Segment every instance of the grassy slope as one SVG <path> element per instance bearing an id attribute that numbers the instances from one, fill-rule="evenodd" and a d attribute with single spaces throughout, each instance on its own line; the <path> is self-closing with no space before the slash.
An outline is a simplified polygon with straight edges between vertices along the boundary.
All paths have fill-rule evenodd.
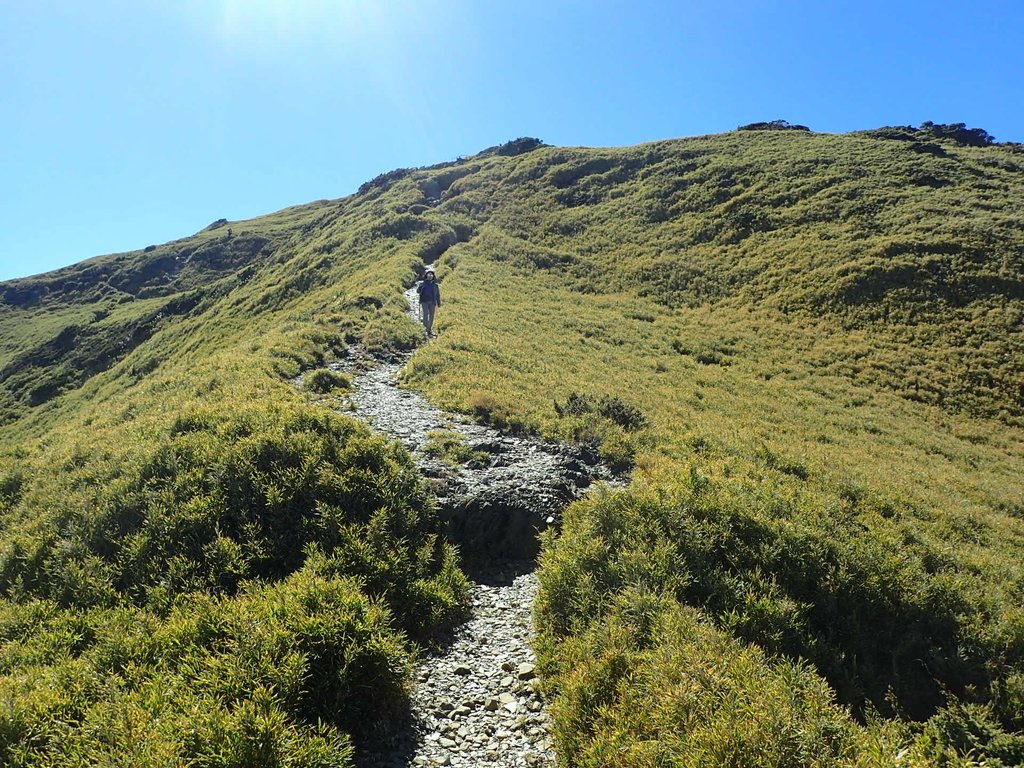
<path id="1" fill-rule="evenodd" d="M 397 293 L 420 261 L 439 255 L 445 298 L 438 341 L 415 355 L 407 378 L 439 402 L 511 427 L 599 442 L 610 461 L 638 466 L 633 490 L 577 505 L 567 517 L 564 537 L 546 547 L 540 608 L 551 630 L 541 639 L 546 667 L 559 698 L 558 734 L 568 763 L 684 764 L 795 764 L 911 760 L 934 762 L 943 751 L 981 749 L 1012 764 L 1021 707 L 1022 390 L 1022 230 L 1014 215 L 1024 201 L 1024 159 L 1013 149 L 788 132 L 751 132 L 687 139 L 613 150 L 541 148 L 521 154 L 488 152 L 445 167 L 387 174 L 348 200 L 315 204 L 216 229 L 142 253 L 106 257 L 48 276 L 8 285 L 0 314 L 0 366 L 4 366 L 4 494 L 6 591 L 17 600 L 57 601 L 76 571 L 54 546 L 42 572 L 59 574 L 26 591 L 21 550 L 11 550 L 17 520 L 52 519 L 53 500 L 69 493 L 71 516 L 89 520 L 96 503 L 72 479 L 150 462 L 176 440 L 175 418 L 198 408 L 205 432 L 251 418 L 276 435 L 282 412 L 317 410 L 283 380 L 337 350 L 343 337 L 380 347 L 414 341 Z M 90 538 L 70 539 L 96 574 L 97 609 L 167 610 L 167 595 L 143 578 L 130 599 L 117 593 L 121 562 Z M 833 703 L 925 719 L 942 703 L 934 676 L 972 708 L 948 708 L 916 732 L 896 718 L 862 728 Z M 302 724 L 302 706 L 275 702 L 282 749 L 318 749 L 283 738 Z M 185 573 L 222 574 L 225 546 L 187 554 Z M 212 691 L 226 719 L 250 717 L 220 691 Z M 636 720 L 638 689 L 655 702 L 652 716 Z M 181 600 L 218 590 L 200 578 Z M 419 568 L 441 573 L 439 562 L 410 553 Z M 22 660 L 5 669 L 65 669 Z M 12 700 L 32 704 L 38 687 L 27 686 Z M 722 674 L 706 680 L 689 672 L 712 667 Z M 394 592 L 409 578 L 390 570 Z M 92 702 L 125 700 L 99 692 Z"/>
<path id="2" fill-rule="evenodd" d="M 503 423 L 553 435 L 598 438 L 612 461 L 635 458 L 640 473 L 627 500 L 580 504 L 568 517 L 565 536 L 547 547 L 540 609 L 546 626 L 560 627 L 543 639 L 555 688 L 570 698 L 565 710 L 604 713 L 560 731 L 569 762 L 602 764 L 602 739 L 652 739 L 686 752 L 674 737 L 682 722 L 666 718 L 661 732 L 613 736 L 630 721 L 629 681 L 650 672 L 650 659 L 624 662 L 617 675 L 578 683 L 593 655 L 574 653 L 574 643 L 614 621 L 607 612 L 622 591 L 642 586 L 698 607 L 720 628 L 784 657 L 809 659 L 825 674 L 843 703 L 924 719 L 944 702 L 944 687 L 1012 730 L 1020 725 L 1022 571 L 1022 320 L 1024 231 L 1015 215 L 1024 199 L 1020 155 L 1010 148 L 925 147 L 868 136 L 831 136 L 771 132 L 704 137 L 617 150 L 541 149 L 455 181 L 435 215 L 476 219 L 479 235 L 443 255 L 441 275 L 447 303 L 439 341 L 415 355 L 407 378 L 445 404 Z M 593 412 L 560 417 L 571 394 L 619 399 L 643 411 L 651 426 L 632 432 Z M 966 752 L 985 736 L 965 736 L 978 714 L 949 710 L 931 723 Z M 713 491 L 712 515 L 693 497 L 692 476 L 706 479 Z M 1019 759 L 1020 743 L 988 751 L 1009 763 Z M 835 754 L 867 754 L 856 736 Z M 648 508 L 647 487 L 671 500 Z M 708 515 L 698 536 L 682 523 Z M 585 688 L 582 701 L 564 692 Z M 704 552 L 705 537 L 721 543 Z"/>
<path id="3" fill-rule="evenodd" d="M 976 544 L 963 536 L 1014 540 L 1024 489 L 1020 473 L 1022 398 L 1022 226 L 1011 216 L 1024 199 L 1024 174 L 1001 169 L 1016 158 L 1004 149 L 948 148 L 960 161 L 908 152 L 906 143 L 858 137 L 768 133 L 738 133 L 614 151 L 545 149 L 524 156 L 500 173 L 456 185 L 439 212 L 491 205 L 479 237 L 448 252 L 443 262 L 457 265 L 445 279 L 449 306 L 442 340 L 416 355 L 409 377 L 451 405 L 466 408 L 481 389 L 509 419 L 552 433 L 564 431 L 551 403 L 572 391 L 618 395 L 640 406 L 652 421 L 657 456 L 642 455 L 642 465 L 659 465 L 657 454 L 678 462 L 694 455 L 696 446 L 724 472 L 734 463 L 779 454 L 807 468 L 811 488 L 860 487 L 906 503 L 909 514 L 940 508 L 958 521 L 934 533 L 952 549 Z M 746 191 L 698 211 L 650 224 L 641 213 L 674 200 L 712 195 L 700 180 L 738 177 L 744 167 L 750 190 L 771 189 L 773 197 Z M 727 220 L 735 200 L 745 195 L 773 213 L 779 227 L 740 238 L 731 232 L 706 242 L 697 228 Z M 949 272 L 942 286 L 894 281 L 876 299 L 835 304 L 842 285 L 869 285 L 893 261 L 908 262 L 907 273 Z M 594 205 L 564 208 L 557 179 L 570 168 L 603 167 L 635 167 L 624 181 L 611 169 L 597 178 L 583 176 L 573 185 L 601 190 Z M 956 181 L 941 189 L 907 187 L 906 179 L 935 161 Z M 975 233 L 1003 245 L 967 260 L 956 234 Z M 660 290 L 638 274 L 660 258 L 667 276 L 682 275 L 676 287 Z M 921 243 L 911 258 L 857 257 L 910 241 Z M 972 369 L 982 368 L 995 384 L 987 389 L 969 386 Z M 706 292 L 692 276 L 700 272 L 722 287 Z M 933 254 L 943 242 L 957 252 L 937 261 Z M 695 163 L 697 167 L 681 182 L 671 175 Z M 949 299 L 950 285 L 968 286 L 956 298 Z M 850 198 L 859 216 L 835 203 Z M 1001 184 L 998 205 L 987 190 Z M 755 172 L 762 165 L 772 170 L 765 180 Z M 898 311 L 907 317 L 901 324 L 887 316 Z"/>
<path id="4" fill-rule="evenodd" d="M 768 133 L 737 133 L 615 151 L 545 149 L 526 156 L 506 172 L 452 189 L 441 210 L 471 208 L 478 198 L 494 207 L 477 240 L 450 250 L 445 260 L 458 264 L 446 281 L 451 306 L 445 338 L 417 355 L 410 378 L 465 408 L 475 388 L 486 390 L 506 411 L 537 429 L 559 430 L 551 400 L 576 390 L 620 395 L 643 406 L 653 421 L 660 454 L 685 459 L 694 440 L 709 442 L 723 453 L 773 444 L 833 481 L 842 473 L 920 503 L 981 510 L 998 506 L 1013 514 L 1021 492 L 1017 460 L 1021 452 L 1022 378 L 1021 226 L 1012 216 L 1024 195 L 1024 175 L 999 168 L 1016 158 L 1004 149 L 948 148 L 961 162 L 942 159 L 954 181 L 942 190 L 906 186 L 921 158 L 939 163 L 941 159 L 908 151 L 905 143 L 858 137 Z M 614 170 L 574 183 L 603 191 L 594 205 L 566 208 L 557 201 L 566 194 L 553 182 L 566 168 L 610 165 L 637 168 L 623 181 Z M 744 195 L 774 214 L 778 227 L 741 237 L 732 229 L 707 241 L 708 220 L 724 223 Z M 744 167 L 750 189 L 693 213 L 671 199 L 711 195 L 702 180 L 736 176 Z M 677 286 L 660 289 L 645 277 L 645 266 L 660 259 Z M 957 235 L 1000 242 L 999 247 L 965 256 Z M 836 303 L 845 286 L 867 286 L 877 279 L 886 289 L 864 304 L 861 288 L 846 290 L 854 299 Z M 882 258 L 891 243 L 917 242 L 911 256 Z M 642 214 L 665 204 L 672 219 L 651 225 Z M 672 177 L 693 156 L 708 158 L 680 181 Z M 993 387 L 969 387 L 972 369 L 984 369 Z M 906 285 L 894 277 L 896 261 L 916 276 Z M 828 168 L 825 178 L 796 176 L 800 168 Z M 701 273 L 719 286 L 707 291 L 690 275 Z M 948 489 L 926 481 L 938 474 L 953 480 Z M 920 277 L 933 271 L 950 275 L 940 283 Z M 850 197 L 860 215 L 836 206 Z M 756 173 L 761 164 L 772 170 L 765 180 Z M 501 195 L 502 185 L 514 185 L 515 194 Z M 953 253 L 936 260 L 942 243 Z"/>
<path id="5" fill-rule="evenodd" d="M 144 252 L 105 257 L 55 273 L 0 286 L 5 298 L 0 325 L 5 367 L 0 468 L 0 622 L 0 762 L 6 765 L 73 765 L 128 761 L 135 765 L 351 765 L 353 741 L 393 722 L 403 706 L 411 653 L 463 610 L 464 582 L 406 455 L 287 381 L 358 341 L 379 347 L 412 343 L 420 332 L 396 305 L 396 286 L 411 280 L 432 232 L 378 229 L 388 212 L 368 194 L 359 199 L 305 206 L 248 222 L 238 222 Z"/>

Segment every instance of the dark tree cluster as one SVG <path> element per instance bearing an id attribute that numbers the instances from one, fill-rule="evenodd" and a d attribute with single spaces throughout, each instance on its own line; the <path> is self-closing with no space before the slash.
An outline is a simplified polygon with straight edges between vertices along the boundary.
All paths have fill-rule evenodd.
<path id="1" fill-rule="evenodd" d="M 966 123 L 941 124 L 930 121 L 924 121 L 919 127 L 907 126 L 887 126 L 869 131 L 863 134 L 877 138 L 918 142 L 924 139 L 935 139 L 949 141 L 961 146 L 971 146 L 982 147 L 991 145 L 995 142 L 995 138 L 982 128 L 967 128 Z"/>
<path id="2" fill-rule="evenodd" d="M 548 145 L 539 138 L 531 137 L 520 137 L 499 145 L 493 146 L 483 150 L 476 155 L 477 157 L 498 156 L 517 156 Z"/>
<path id="3" fill-rule="evenodd" d="M 514 156 L 522 154 L 547 145 L 542 140 L 532 137 L 521 137 L 500 145 L 497 149 L 497 154 L 504 156 Z"/>
<path id="4" fill-rule="evenodd" d="M 792 130 L 810 132 L 809 127 L 797 124 L 791 124 L 784 120 L 775 120 L 766 122 L 757 122 L 739 126 L 736 130 L 743 131 L 774 130 Z"/>
<path id="5" fill-rule="evenodd" d="M 960 145 L 982 147 L 994 144 L 995 138 L 982 128 L 967 128 L 965 123 L 939 124 L 929 121 L 925 121 L 920 126 L 919 130 L 932 134 L 937 138 L 950 140 Z"/>

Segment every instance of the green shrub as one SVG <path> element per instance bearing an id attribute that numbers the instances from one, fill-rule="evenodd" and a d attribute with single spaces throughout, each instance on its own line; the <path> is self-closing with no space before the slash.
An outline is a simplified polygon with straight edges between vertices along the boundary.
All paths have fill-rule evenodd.
<path id="1" fill-rule="evenodd" d="M 0 676 L 0 757 L 5 765 L 228 765 L 351 766 L 352 744 L 349 735 L 366 736 L 392 721 L 405 704 L 405 679 L 410 659 L 401 635 L 392 631 L 389 610 L 367 598 L 352 579 L 323 579 L 305 570 L 276 585 L 254 585 L 233 599 L 194 595 L 183 600 L 164 618 L 124 611 L 56 612 L 21 625 L 18 638 L 5 645 L 5 659 L 18 649 L 22 674 Z M 23 660 L 47 637 L 22 633 L 30 627 L 51 635 L 73 625 L 81 633 L 68 655 L 38 657 L 34 667 Z M 17 625 L 6 624 L 8 637 Z"/>
<path id="2" fill-rule="evenodd" d="M 868 705 L 886 711 L 893 702 L 910 715 L 927 716 L 944 702 L 944 689 L 961 692 L 987 684 L 985 636 L 975 634 L 977 619 L 986 611 L 950 579 L 929 579 L 916 558 L 927 551 L 909 552 L 902 543 L 836 520 L 829 531 L 797 516 L 777 516 L 784 499 L 714 484 L 696 474 L 668 488 L 624 491 L 576 503 L 567 513 L 562 538 L 548 541 L 542 559 L 539 607 L 543 625 L 553 638 L 572 637 L 600 618 L 607 602 L 626 589 L 640 587 L 701 608 L 720 626 L 770 652 L 810 660 L 831 683 L 840 700 L 859 710 Z"/>
<path id="3" fill-rule="evenodd" d="M 306 388 L 313 392 L 321 394 L 325 394 L 337 389 L 350 389 L 352 381 L 351 377 L 346 374 L 328 369 L 317 369 L 306 376 L 305 381 Z"/>
<path id="4" fill-rule="evenodd" d="M 30 524 L 0 529 L 0 583 L 8 599 L 0 605 L 0 764 L 37 766 L 101 764 L 126 760 L 134 765 L 351 765 L 352 743 L 392 728 L 408 706 L 406 685 L 414 643 L 428 643 L 465 613 L 466 582 L 406 452 L 356 422 L 320 409 L 256 405 L 240 410 L 202 410 L 180 415 L 150 443 L 122 445 L 120 454 L 82 446 L 67 452 L 59 473 L 30 473 L 7 519 L 26 518 Z"/>
<path id="5" fill-rule="evenodd" d="M 936 757 L 940 757 L 950 749 L 959 755 L 970 755 L 988 765 L 1000 766 L 1004 765 L 1011 766 L 1024 765 L 1024 735 L 1017 733 L 1008 733 L 1004 731 L 990 706 L 954 702 L 928 721 L 923 732 L 926 742 L 930 744 Z"/>
<path id="6" fill-rule="evenodd" d="M 648 436 L 642 432 L 649 426 L 648 420 L 640 409 L 625 402 L 616 396 L 607 394 L 597 397 L 570 391 L 564 404 L 554 401 L 555 413 L 564 420 L 563 433 L 576 442 L 593 444 L 597 446 L 603 461 L 616 473 L 626 473 L 633 467 L 638 450 L 651 445 Z"/>
<path id="7" fill-rule="evenodd" d="M 720 342 L 700 343 L 693 345 L 674 339 L 671 347 L 680 354 L 691 356 L 696 362 L 702 365 L 715 365 L 726 366 L 731 365 L 731 360 L 734 350 L 733 346 L 727 342 Z"/>
<path id="8" fill-rule="evenodd" d="M 23 471 L 16 466 L 6 467 L 0 466 L 0 509 L 17 503 L 20 499 L 21 494 L 25 481 L 25 475 Z"/>
<path id="9" fill-rule="evenodd" d="M 467 403 L 471 413 L 481 422 L 514 434 L 530 433 L 535 431 L 535 425 L 526 420 L 521 412 L 515 405 L 488 392 L 477 389 L 470 394 Z"/>
<path id="10" fill-rule="evenodd" d="M 72 486 L 57 517 L 37 519 L 35 535 L 44 554 L 31 573 L 27 562 L 0 556 L 0 589 L 8 591 L 17 583 L 32 583 L 35 591 L 55 599 L 76 599 L 84 579 L 105 595 L 109 588 L 141 604 L 151 596 L 210 589 L 232 593 L 244 578 L 279 578 L 301 566 L 305 547 L 316 540 L 324 507 L 346 509 L 346 523 L 362 522 L 395 495 L 422 506 L 423 502 L 410 461 L 356 423 L 313 411 L 280 412 L 257 408 L 229 416 L 178 417 L 177 433 L 157 442 L 150 452 L 121 467 L 92 456 L 79 470 L 55 481 Z M 180 431 L 186 418 L 192 429 Z M 379 483 L 394 484 L 386 491 Z"/>
<path id="11" fill-rule="evenodd" d="M 455 430 L 434 430 L 428 433 L 426 442 L 423 449 L 426 454 L 435 457 L 452 466 L 457 466 L 473 462 L 480 463 L 488 460 L 489 454 L 485 451 L 474 451 L 469 448 L 463 436 Z"/>
<path id="12" fill-rule="evenodd" d="M 805 665 L 768 661 L 758 649 L 743 645 L 702 621 L 696 611 L 679 607 L 671 598 L 660 597 L 640 589 L 626 589 L 616 597 L 602 618 L 547 658 L 547 668 L 558 693 L 552 708 L 561 765 L 584 766 L 782 766 L 813 765 L 838 766 L 854 729 L 844 712 L 834 705 L 829 687 Z"/>
<path id="13" fill-rule="evenodd" d="M 988 758 L 991 766 L 1020 764 L 1024 755 L 1019 734 L 1006 730 L 996 713 L 997 703 L 1019 695 L 1019 675 L 990 679 L 992 650 L 1022 643 L 988 636 L 979 622 L 986 609 L 948 579 L 929 582 L 910 556 L 882 537 L 837 524 L 829 535 L 774 515 L 780 499 L 738 493 L 695 472 L 671 486 L 604 493 L 569 507 L 560 539 L 547 534 L 542 551 L 537 615 L 540 632 L 538 651 L 546 683 L 555 696 L 554 730 L 564 765 L 883 765 L 906 759 L 910 765 L 972 765 L 971 756 Z M 916 731 L 900 721 L 879 719 L 874 712 L 895 706 L 905 715 L 933 718 Z M 942 704 L 951 693 L 979 697 L 990 684 L 993 705 Z M 860 726 L 833 702 L 837 695 L 866 720 Z"/>
<path id="14" fill-rule="evenodd" d="M 614 423 L 628 431 L 637 431 L 647 426 L 648 422 L 640 409 L 626 403 L 616 396 L 605 394 L 598 398 L 587 395 L 572 392 L 568 395 L 564 406 L 555 401 L 554 405 L 556 413 L 560 416 L 574 416 L 579 417 L 593 413 Z"/>

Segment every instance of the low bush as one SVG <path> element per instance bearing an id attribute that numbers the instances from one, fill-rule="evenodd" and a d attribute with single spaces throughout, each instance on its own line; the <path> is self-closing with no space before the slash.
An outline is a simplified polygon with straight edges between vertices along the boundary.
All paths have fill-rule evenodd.
<path id="1" fill-rule="evenodd" d="M 393 631 L 390 611 L 366 597 L 355 580 L 319 578 L 307 569 L 275 585 L 254 585 L 232 599 L 190 594 L 163 618 L 125 608 L 82 612 L 47 609 L 38 604 L 4 610 L 3 674 L 0 678 L 0 763 L 15 766 L 130 764 L 134 766 L 229 765 L 351 766 L 354 735 L 361 738 L 392 719 L 405 704 L 404 680 L 410 659 L 401 637 Z M 80 634 L 63 648 L 54 648 L 52 641 L 70 630 Z M 16 658 L 19 674 L 10 667 Z"/>
<path id="2" fill-rule="evenodd" d="M 452 466 L 457 466 L 473 462 L 480 463 L 484 462 L 490 457 L 486 451 L 475 451 L 470 448 L 461 434 L 455 431 L 446 429 L 444 430 L 434 430 L 427 434 L 427 441 L 423 449 L 426 454 L 435 457 Z"/>
<path id="3" fill-rule="evenodd" d="M 542 660 L 563 703 L 556 710 L 557 733 L 569 754 L 602 749 L 604 736 L 642 727 L 637 712 L 652 713 L 632 697 L 651 657 L 670 657 L 697 682 L 713 664 L 690 658 L 671 635 L 648 641 L 627 653 L 586 647 L 596 637 L 606 638 L 620 615 L 643 609 L 639 595 L 657 595 L 659 617 L 665 605 L 697 607 L 718 629 L 756 645 L 774 658 L 806 659 L 830 685 L 837 699 L 863 716 L 876 710 L 924 719 L 942 709 L 949 695 L 997 698 L 1013 678 L 1013 664 L 1004 667 L 1007 653 L 1020 660 L 1024 643 L 983 624 L 989 607 L 951 572 L 941 579 L 929 575 L 936 557 L 920 542 L 911 548 L 883 528 L 866 532 L 854 519 L 824 521 L 808 509 L 787 509 L 793 502 L 762 491 L 712 482 L 695 469 L 673 485 L 608 493 L 574 504 L 567 512 L 561 538 L 548 537 L 542 550 L 538 610 Z M 802 700 L 811 682 L 796 684 L 803 673 L 793 668 L 783 674 L 793 689 L 778 688 L 778 700 L 758 693 L 747 706 L 731 695 L 719 697 L 731 707 L 757 707 L 745 729 Z M 650 699 L 655 712 L 665 712 L 664 733 L 685 732 L 707 719 L 667 690 Z M 817 746 L 807 754 L 836 755 L 831 735 L 806 730 Z M 610 682 L 580 677 L 582 668 L 597 670 L 617 659 L 616 676 Z M 582 696 L 599 697 L 589 710 L 607 720 L 599 727 L 586 720 Z M 817 705 L 832 713 L 831 695 L 819 682 L 813 684 Z M 687 745 L 684 754 L 719 755 L 709 741 Z M 654 749 L 653 737 L 634 734 L 625 740 L 636 749 Z M 650 679 L 672 678 L 672 663 Z M 735 739 L 730 749 L 746 749 L 744 739 Z M 763 673 L 773 680 L 785 664 Z M 991 728 L 998 734 L 998 720 L 990 719 Z M 991 749 L 1005 749 L 1006 737 Z M 740 687 L 758 688 L 749 680 Z"/>
<path id="4" fill-rule="evenodd" d="M 827 684 L 804 665 L 767 660 L 758 649 L 739 643 L 703 621 L 695 611 L 641 589 L 627 589 L 615 597 L 604 616 L 546 658 L 547 671 L 558 693 L 552 709 L 561 764 L 580 768 L 725 765 L 734 766 L 839 766 L 854 731 L 852 722 L 832 700 Z"/>
<path id="5" fill-rule="evenodd" d="M 614 423 L 628 431 L 637 431 L 647 426 L 647 419 L 639 409 L 623 401 L 619 397 L 611 395 L 603 395 L 597 398 L 587 395 L 572 392 L 568 395 L 564 406 L 555 401 L 554 406 L 556 413 L 560 416 L 571 416 L 580 417 L 593 413 Z"/>
<path id="6" fill-rule="evenodd" d="M 226 418 L 212 414 L 195 414 L 177 419 L 176 432 L 124 467 L 88 452 L 79 467 L 56 480 L 64 503 L 50 516 L 36 519 L 25 535 L 13 537 L 36 554 L 29 562 L 10 553 L 0 557 L 0 589 L 8 594 L 25 592 L 81 603 L 83 589 L 108 603 L 116 593 L 141 605 L 163 596 L 198 590 L 233 592 L 244 578 L 281 578 L 302 565 L 307 547 L 349 525 L 366 525 L 372 514 L 397 500 L 423 511 L 425 502 L 410 461 L 397 450 L 355 422 L 312 411 L 276 411 L 258 407 Z M 43 482 L 34 492 L 51 493 L 58 490 Z M 420 520 L 402 520 L 412 534 Z"/>
<path id="7" fill-rule="evenodd" d="M 468 404 L 470 411 L 480 422 L 493 426 L 498 429 L 516 434 L 535 432 L 535 425 L 527 421 L 521 411 L 506 401 L 488 392 L 478 390 L 471 393 L 468 399 Z"/>
<path id="8" fill-rule="evenodd" d="M 674 350 L 680 354 L 689 356 L 702 365 L 714 365 L 727 366 L 731 364 L 731 358 L 734 353 L 734 348 L 730 342 L 715 342 L 690 344 L 675 339 L 671 345 Z"/>
<path id="9" fill-rule="evenodd" d="M 564 403 L 554 402 L 554 410 L 563 421 L 562 434 L 573 441 L 596 445 L 603 461 L 616 473 L 626 473 L 633 467 L 638 450 L 650 445 L 649 437 L 644 431 L 650 424 L 640 409 L 625 402 L 616 396 L 607 394 L 596 397 L 571 391 Z"/>
<path id="10" fill-rule="evenodd" d="M 127 762 L 133 765 L 351 765 L 352 743 L 395 725 L 406 706 L 406 680 L 415 643 L 426 643 L 464 614 L 467 586 L 407 453 L 355 422 L 318 409 L 277 405 L 233 411 L 203 410 L 181 415 L 155 442 L 128 446 L 120 453 L 79 446 L 65 456 L 60 472 L 28 473 L 23 494 L 3 511 L 7 523 L 24 516 L 24 526 L 6 524 L 0 537 L 0 585 L 7 599 L 0 607 L 0 764 L 38 766 Z"/>
<path id="11" fill-rule="evenodd" d="M 337 389 L 342 389 L 346 390 L 350 388 L 352 383 L 351 377 L 346 374 L 328 369 L 317 369 L 306 376 L 305 381 L 306 388 L 313 392 L 321 394 L 325 394 Z"/>

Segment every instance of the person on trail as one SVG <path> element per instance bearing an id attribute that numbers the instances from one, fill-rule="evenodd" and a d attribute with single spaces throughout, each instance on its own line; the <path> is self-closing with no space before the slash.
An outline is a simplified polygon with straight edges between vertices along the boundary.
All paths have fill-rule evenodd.
<path id="1" fill-rule="evenodd" d="M 441 304 L 440 288 L 436 281 L 436 277 L 432 269 L 427 269 L 423 280 L 417 288 L 421 312 L 421 318 L 428 336 L 433 336 L 432 327 L 435 311 Z"/>

